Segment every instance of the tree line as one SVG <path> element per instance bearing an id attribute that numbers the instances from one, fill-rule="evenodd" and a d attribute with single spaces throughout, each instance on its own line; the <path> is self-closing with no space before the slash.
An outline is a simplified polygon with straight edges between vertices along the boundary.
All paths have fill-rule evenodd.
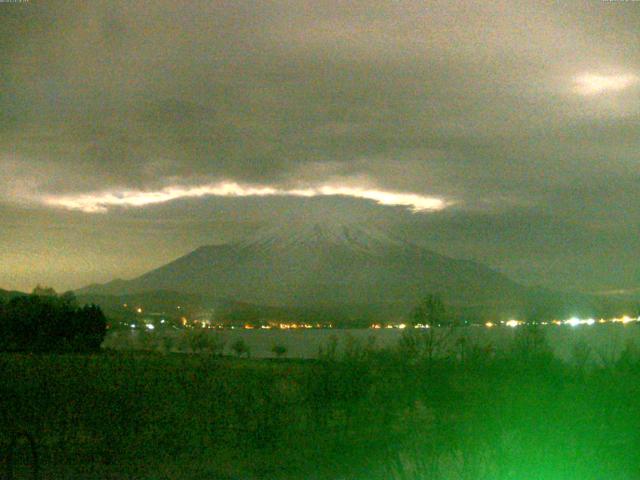
<path id="1" fill-rule="evenodd" d="M 0 351 L 29 352 L 89 352 L 98 350 L 106 334 L 107 322 L 102 310 L 96 305 L 79 306 L 73 293 L 69 292 L 59 295 L 53 289 L 37 286 L 31 295 L 21 295 L 4 302 L 0 298 Z"/>

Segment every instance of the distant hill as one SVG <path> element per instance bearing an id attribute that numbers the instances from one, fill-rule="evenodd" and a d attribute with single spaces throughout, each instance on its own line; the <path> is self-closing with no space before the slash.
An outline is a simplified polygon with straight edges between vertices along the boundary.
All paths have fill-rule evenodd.
<path id="1" fill-rule="evenodd" d="M 5 301 L 7 301 L 17 296 L 22 296 L 27 294 L 22 292 L 16 291 L 11 291 L 0 289 L 0 300 Z"/>
<path id="2" fill-rule="evenodd" d="M 92 293 L 86 289 L 75 293 L 79 304 L 97 304 L 108 310 L 121 310 L 125 304 L 132 309 L 139 305 L 151 307 L 156 311 L 171 311 L 175 310 L 177 306 L 183 305 L 193 307 L 205 306 L 207 302 L 199 295 L 187 294 L 179 292 L 164 290 L 159 290 L 128 294 L 130 293 L 111 295 L 112 294 Z M 93 286 L 87 288 L 92 290 Z"/>

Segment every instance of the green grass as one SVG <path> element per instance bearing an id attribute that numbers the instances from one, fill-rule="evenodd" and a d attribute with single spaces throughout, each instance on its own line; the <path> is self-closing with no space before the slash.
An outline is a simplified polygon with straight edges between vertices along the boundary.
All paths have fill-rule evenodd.
<path id="1" fill-rule="evenodd" d="M 319 361 L 230 359 L 205 355 L 130 353 L 105 353 L 93 355 L 0 355 L 0 448 L 5 448 L 12 430 L 27 430 L 36 437 L 45 478 L 107 478 L 166 479 L 200 478 L 295 479 L 551 479 L 640 479 L 640 362 L 632 356 L 607 366 L 589 367 L 563 364 L 549 355 L 542 342 L 519 342 L 502 352 L 455 345 L 451 354 L 434 357 L 423 350 L 426 343 L 419 339 L 408 350 L 376 351 L 354 344 L 338 357 L 329 354 Z M 17 464 L 26 462 L 25 446 L 20 446 Z"/>

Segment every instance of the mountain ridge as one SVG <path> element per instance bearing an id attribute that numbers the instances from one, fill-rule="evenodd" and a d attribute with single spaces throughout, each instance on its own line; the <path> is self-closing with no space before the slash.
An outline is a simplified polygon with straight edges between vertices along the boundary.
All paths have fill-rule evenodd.
<path id="1" fill-rule="evenodd" d="M 272 306 L 303 306 L 326 307 L 338 305 L 376 303 L 411 305 L 427 292 L 440 292 L 449 303 L 465 304 L 486 303 L 500 303 L 502 297 L 520 296 L 525 288 L 495 270 L 474 261 L 449 258 L 408 240 L 392 236 L 379 230 L 355 225 L 329 225 L 311 224 L 278 229 L 262 230 L 245 239 L 224 244 L 206 245 L 131 280 L 115 280 L 106 284 L 89 286 L 76 291 L 80 294 L 119 294 L 158 290 L 171 290 Z"/>

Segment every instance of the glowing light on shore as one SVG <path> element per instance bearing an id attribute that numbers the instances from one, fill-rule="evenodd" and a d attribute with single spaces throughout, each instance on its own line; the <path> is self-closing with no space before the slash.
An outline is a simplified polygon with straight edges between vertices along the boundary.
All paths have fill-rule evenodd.
<path id="1" fill-rule="evenodd" d="M 576 317 L 573 317 L 569 319 L 564 321 L 564 324 L 574 327 L 581 325 L 593 325 L 597 322 L 592 318 L 582 319 L 580 319 Z"/>
<path id="2" fill-rule="evenodd" d="M 188 187 L 180 186 L 171 186 L 155 191 L 126 190 L 114 192 L 103 192 L 63 195 L 48 195 L 40 200 L 48 206 L 91 213 L 107 212 L 110 207 L 140 207 L 163 203 L 182 198 L 219 197 L 260 197 L 277 196 L 300 197 L 341 196 L 373 201 L 380 205 L 389 206 L 404 206 L 415 212 L 435 211 L 445 209 L 450 203 L 440 198 L 420 195 L 412 193 L 390 191 L 347 186 L 323 185 L 316 187 L 300 189 L 290 189 L 267 186 L 254 186 L 242 185 L 235 182 L 223 182 L 215 184 Z"/>
<path id="3" fill-rule="evenodd" d="M 580 324 L 581 323 L 579 319 L 575 317 L 574 317 L 565 321 L 565 324 L 567 324 L 571 326 L 576 326 Z"/>
<path id="4" fill-rule="evenodd" d="M 514 328 L 522 324 L 524 322 L 512 319 L 506 322 L 505 325 L 509 327 Z"/>
<path id="5" fill-rule="evenodd" d="M 619 318 L 615 318 L 611 320 L 611 322 L 616 323 L 628 324 L 628 323 L 640 321 L 640 317 L 636 318 L 632 318 L 627 315 L 626 315 Z"/>
<path id="6" fill-rule="evenodd" d="M 578 94 L 587 96 L 600 94 L 608 92 L 620 91 L 640 83 L 640 77 L 632 74 L 609 75 L 589 74 L 583 74 L 576 77 L 574 81 L 575 90 Z"/>

